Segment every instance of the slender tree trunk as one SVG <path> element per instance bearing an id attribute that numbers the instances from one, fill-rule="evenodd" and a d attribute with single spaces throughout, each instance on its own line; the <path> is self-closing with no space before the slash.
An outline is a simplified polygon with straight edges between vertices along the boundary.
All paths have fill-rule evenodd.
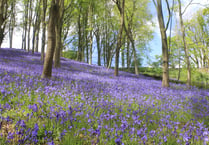
<path id="1" fill-rule="evenodd" d="M 64 6 L 64 0 L 60 0 L 59 3 L 57 2 L 58 7 L 57 14 L 58 12 L 57 16 L 58 15 L 57 19 L 57 23 L 55 28 L 56 32 L 56 45 L 54 57 L 54 66 L 55 68 L 60 67 L 60 54 L 62 47 L 62 42 L 61 38 L 63 22 Z"/>
<path id="2" fill-rule="evenodd" d="M 10 30 L 9 31 L 9 47 L 12 48 L 13 48 L 13 44 L 12 46 L 13 42 L 13 39 L 14 27 L 11 26 Z"/>
<path id="3" fill-rule="evenodd" d="M 60 67 L 60 56 L 61 52 L 60 54 L 62 46 L 61 37 L 62 30 L 60 29 L 63 29 L 59 27 L 63 27 L 61 25 L 57 25 L 56 28 L 56 45 L 54 57 L 54 67 L 56 68 Z"/>
<path id="4" fill-rule="evenodd" d="M 29 9 L 28 11 L 29 7 L 29 0 L 27 0 L 25 6 L 24 22 L 24 29 L 23 34 L 24 32 L 23 37 L 23 49 L 26 50 L 27 48 L 27 44 L 26 46 L 27 42 L 27 38 L 26 40 L 27 37 L 28 25 L 28 16 L 29 18 L 28 13 Z"/>
<path id="5" fill-rule="evenodd" d="M 101 54 L 100 41 L 99 28 L 98 29 L 96 33 L 97 49 L 98 55 L 98 66 L 101 66 Z"/>
<path id="6" fill-rule="evenodd" d="M 37 43 L 38 39 L 37 41 L 37 36 L 39 35 L 40 25 L 40 2 L 42 1 L 38 0 L 36 4 L 35 13 L 35 19 L 34 17 L 35 21 L 33 25 L 33 30 L 32 45 L 32 53 L 33 55 L 34 51 L 38 52 L 37 48 L 38 49 Z"/>
<path id="7" fill-rule="evenodd" d="M 55 0 L 52 0 L 51 3 L 51 5 L 49 17 L 47 36 L 48 38 L 47 45 L 46 58 L 45 56 L 44 66 L 42 74 L 42 76 L 40 77 L 45 78 L 50 78 L 52 74 L 52 68 L 54 52 L 56 43 L 56 35 L 55 28 L 57 21 L 57 6 L 55 2 Z"/>
<path id="8" fill-rule="evenodd" d="M 89 47 L 90 51 L 90 52 L 89 56 L 90 54 L 89 59 L 89 64 L 92 65 L 92 61 L 93 49 L 92 51 L 93 43 L 93 35 L 91 30 L 90 35 L 90 49 Z"/>
<path id="9" fill-rule="evenodd" d="M 81 55 L 82 51 L 82 43 L 81 45 L 82 41 L 81 38 L 82 40 L 81 36 L 82 38 L 81 29 L 81 15 L 79 12 L 78 21 L 78 40 L 79 38 L 78 43 L 78 48 L 77 57 L 77 61 L 81 61 L 82 60 L 81 56 L 82 58 L 82 53 Z M 81 7 L 80 10 L 81 12 Z"/>
<path id="10" fill-rule="evenodd" d="M 5 31 L 4 33 L 6 24 L 7 20 L 6 22 L 7 16 L 8 2 L 7 0 L 0 0 L 0 49 L 5 35 Z"/>
<path id="11" fill-rule="evenodd" d="M 89 60 L 89 46 L 88 41 L 89 43 L 88 39 L 88 35 L 87 34 L 85 40 L 86 38 L 86 61 L 88 64 Z"/>
<path id="12" fill-rule="evenodd" d="M 29 0 L 29 7 L 28 12 L 29 10 L 29 16 L 28 29 L 28 37 L 27 35 L 28 39 L 28 47 L 27 45 L 28 48 L 27 49 L 29 53 L 30 49 L 30 34 L 31 28 L 32 16 L 33 12 L 32 7 L 32 0 Z"/>
<path id="13" fill-rule="evenodd" d="M 15 24 L 15 10 L 16 2 L 17 1 L 13 0 L 11 4 L 11 14 L 9 28 L 9 45 L 10 43 L 9 47 L 12 48 L 13 46 L 12 47 L 13 41 L 13 36 Z"/>
<path id="14" fill-rule="evenodd" d="M 126 55 L 127 63 L 127 68 L 129 72 L 130 70 L 130 53 L 129 55 L 130 47 L 130 41 L 131 40 L 127 39 L 127 51 Z"/>
<path id="15" fill-rule="evenodd" d="M 21 49 L 24 49 L 24 39 L 25 39 L 24 35 L 25 31 L 24 33 L 25 30 L 23 25 L 23 27 L 22 40 L 22 44 Z"/>
<path id="16" fill-rule="evenodd" d="M 35 40 L 37 29 L 36 25 L 37 21 L 37 17 L 36 16 L 35 25 L 33 27 L 33 31 L 32 44 L 32 54 L 34 54 L 35 48 Z"/>
<path id="17" fill-rule="evenodd" d="M 122 67 L 124 70 L 125 66 L 125 51 L 124 53 L 125 49 L 126 36 L 124 36 L 123 41 L 123 49 L 121 51 L 122 63 Z"/>
<path id="18" fill-rule="evenodd" d="M 134 56 L 134 60 L 135 74 L 138 75 L 139 75 L 138 64 L 138 62 L 137 55 L 135 47 L 135 43 L 132 32 L 131 33 L 131 28 L 130 27 L 132 24 L 132 22 L 130 22 L 128 30 L 127 29 L 124 23 L 124 28 L 129 40 L 130 40 L 130 41 L 132 45 L 133 52 Z"/>
<path id="19" fill-rule="evenodd" d="M 119 57 L 121 45 L 122 44 L 121 42 L 123 30 L 124 24 L 124 12 L 125 4 L 125 0 L 122 0 L 122 5 L 119 4 L 121 3 L 117 3 L 118 8 L 120 12 L 121 17 L 120 24 L 120 28 L 117 40 L 117 45 L 116 49 L 115 62 L 114 75 L 117 76 L 118 76 L 119 61 Z"/>
<path id="20" fill-rule="evenodd" d="M 182 35 L 183 43 L 184 47 L 185 55 L 187 66 L 187 86 L 190 87 L 191 85 L 191 70 L 190 65 L 189 54 L 186 41 L 185 36 L 185 30 L 183 21 L 181 8 L 181 4 L 180 0 L 178 0 L 179 6 L 179 14 L 181 27 Z"/>
<path id="21" fill-rule="evenodd" d="M 135 69 L 135 74 L 138 75 L 139 75 L 138 66 L 138 62 L 137 55 L 136 51 L 135 46 L 134 40 L 132 45 L 134 46 L 132 46 L 134 55 L 134 59 Z"/>
<path id="22" fill-rule="evenodd" d="M 155 3 L 157 10 L 158 20 L 160 28 L 161 37 L 162 47 L 163 64 L 162 84 L 162 87 L 169 87 L 169 63 L 168 65 L 169 59 L 168 50 L 167 37 L 166 32 L 167 28 L 165 27 L 163 15 L 162 9 L 162 5 L 161 0 L 157 0 L 157 4 Z M 168 22 L 167 25 L 169 22 L 168 20 Z"/>
<path id="23" fill-rule="evenodd" d="M 0 26 L 3 26 L 4 20 L 4 0 L 0 1 Z M 2 27 L 0 27 L 0 47 L 1 49 L 1 45 L 3 41 L 4 35 L 4 31 Z"/>
<path id="24" fill-rule="evenodd" d="M 83 29 L 85 29 L 82 22 L 83 22 L 82 19 L 82 12 L 81 14 L 82 10 L 82 8 L 80 5 L 79 12 L 78 16 L 79 14 L 78 19 L 78 46 L 77 57 L 77 61 L 82 61 L 82 56 L 83 46 L 82 42 L 83 44 L 83 37 L 84 37 L 83 33 L 84 33 Z"/>
<path id="25" fill-rule="evenodd" d="M 45 45 L 46 37 L 46 19 L 45 21 L 46 17 L 47 4 L 47 0 L 42 0 L 43 5 L 43 9 L 42 24 L 42 39 L 41 54 L 41 59 L 43 62 L 44 58 Z"/>
<path id="26" fill-rule="evenodd" d="M 35 48 L 35 52 L 38 52 L 39 43 L 39 39 L 40 27 L 40 22 L 41 20 L 39 18 L 39 24 L 38 22 L 37 28 L 36 41 L 35 40 L 36 43 Z"/>
<path id="27" fill-rule="evenodd" d="M 179 65 L 178 72 L 178 82 L 180 80 L 180 76 L 181 66 L 181 61 L 180 50 L 179 48 L 178 54 L 179 52 L 178 57 L 179 55 L 178 61 Z"/>

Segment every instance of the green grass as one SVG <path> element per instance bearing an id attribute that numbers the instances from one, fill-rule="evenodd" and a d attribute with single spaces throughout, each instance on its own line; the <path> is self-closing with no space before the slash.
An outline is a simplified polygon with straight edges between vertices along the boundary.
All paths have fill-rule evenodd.
<path id="1" fill-rule="evenodd" d="M 191 73 L 192 81 L 192 85 L 200 88 L 209 89 L 209 69 L 192 69 Z M 180 73 L 180 78 L 178 82 L 178 78 L 179 70 L 177 69 L 170 68 L 169 71 L 169 77 L 171 80 L 171 82 L 180 83 L 186 83 L 187 79 L 187 70 L 185 68 L 181 68 Z M 162 73 L 162 69 L 160 68 L 156 68 L 142 67 L 140 68 L 139 69 L 140 73 L 145 75 L 153 77 L 157 79 L 161 79 Z M 134 68 L 131 68 L 129 71 L 129 72 L 134 73 Z M 128 71 L 125 67 L 124 69 L 120 69 L 123 71 Z"/>

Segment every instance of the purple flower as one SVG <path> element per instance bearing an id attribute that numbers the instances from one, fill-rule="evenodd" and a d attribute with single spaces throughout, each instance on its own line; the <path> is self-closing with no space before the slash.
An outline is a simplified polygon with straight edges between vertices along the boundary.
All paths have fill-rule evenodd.
<path id="1" fill-rule="evenodd" d="M 33 110 L 33 112 L 37 112 L 38 110 L 38 108 L 37 104 L 32 104 L 34 105 L 28 105 L 28 108 Z"/>
<path id="2" fill-rule="evenodd" d="M 54 141 L 51 141 L 46 144 L 48 145 L 55 145 Z"/>
<path id="3" fill-rule="evenodd" d="M 117 138 L 116 137 L 115 142 L 117 145 L 121 145 L 121 139 L 119 138 Z"/>

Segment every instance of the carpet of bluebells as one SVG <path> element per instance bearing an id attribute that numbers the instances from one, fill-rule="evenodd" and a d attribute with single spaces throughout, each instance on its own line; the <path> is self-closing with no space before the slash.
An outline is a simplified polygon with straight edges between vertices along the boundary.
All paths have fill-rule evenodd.
<path id="1" fill-rule="evenodd" d="M 140 75 L 137 76 L 126 72 L 119 72 L 120 76 L 115 78 L 113 70 L 98 66 L 74 61 L 69 59 L 61 58 L 61 67 L 57 69 L 53 68 L 52 79 L 41 79 L 41 75 L 43 67 L 43 62 L 41 62 L 39 53 L 32 54 L 22 50 L 12 49 L 0 49 L 0 145 L 6 145 L 29 144 L 33 145 L 37 144 L 46 145 L 74 145 L 78 144 L 85 145 L 110 145 L 114 144 L 119 145 L 178 145 L 187 145 L 191 144 L 196 145 L 209 145 L 209 90 L 204 90 L 193 87 L 188 90 L 185 85 L 179 84 L 171 84 L 171 88 L 161 88 L 161 81 Z"/>

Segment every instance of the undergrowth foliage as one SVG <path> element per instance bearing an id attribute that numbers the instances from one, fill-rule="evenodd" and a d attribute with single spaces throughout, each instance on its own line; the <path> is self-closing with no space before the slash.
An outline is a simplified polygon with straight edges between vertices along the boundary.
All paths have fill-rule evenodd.
<path id="1" fill-rule="evenodd" d="M 33 55 L 22 50 L 10 49 L 0 49 L 0 144 L 10 144 L 14 145 L 21 144 L 46 144 L 51 145 L 64 144 L 93 144 L 106 145 L 115 144 L 119 145 L 126 144 L 164 145 L 179 144 L 205 145 L 209 143 L 209 133 L 208 129 L 209 125 L 209 91 L 195 88 L 187 89 L 185 85 L 179 84 L 171 84 L 171 88 L 161 88 L 161 82 L 141 75 L 137 76 L 126 72 L 120 72 L 120 77 L 113 77 L 113 70 L 74 61 L 62 58 L 61 61 L 61 68 L 53 69 L 52 79 L 40 79 L 43 65 L 40 59 L 40 54 L 36 53 Z"/>

